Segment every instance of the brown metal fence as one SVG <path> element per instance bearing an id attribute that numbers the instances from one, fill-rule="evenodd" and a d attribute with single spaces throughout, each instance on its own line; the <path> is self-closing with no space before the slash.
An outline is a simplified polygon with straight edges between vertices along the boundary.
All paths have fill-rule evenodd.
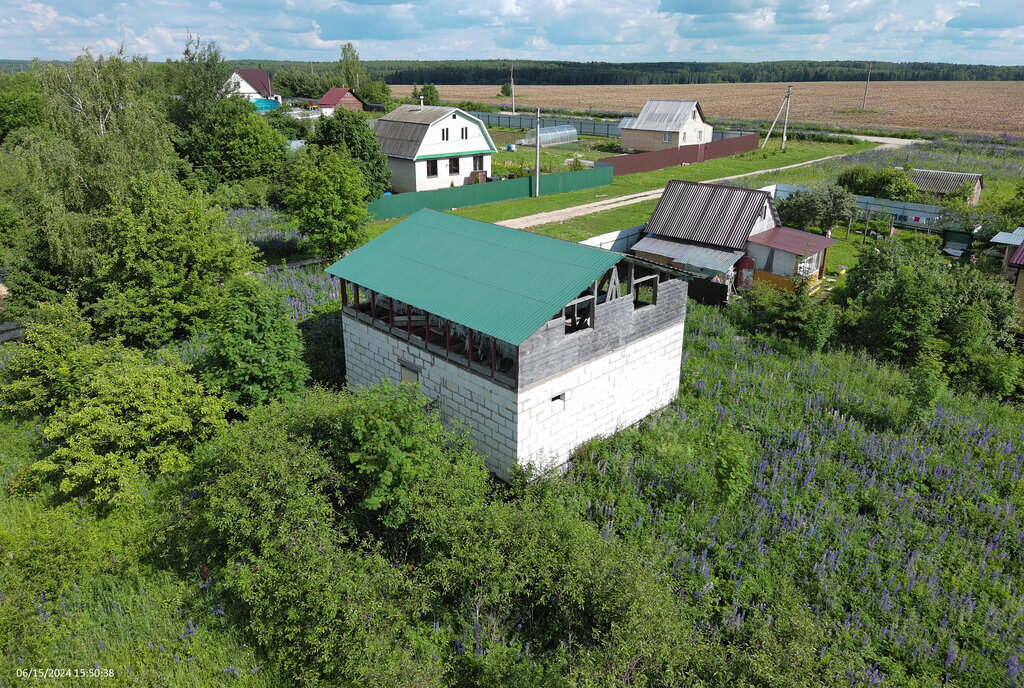
<path id="1" fill-rule="evenodd" d="M 598 160 L 597 166 L 612 166 L 614 176 L 653 171 L 684 164 L 690 164 L 751 151 L 757 148 L 759 141 L 758 134 L 749 134 L 707 143 L 649 152 L 609 157 Z"/>

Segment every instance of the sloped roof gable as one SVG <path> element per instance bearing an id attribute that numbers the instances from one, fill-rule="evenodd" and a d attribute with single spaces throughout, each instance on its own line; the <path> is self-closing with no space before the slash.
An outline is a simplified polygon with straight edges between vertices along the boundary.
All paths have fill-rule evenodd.
<path id="1" fill-rule="evenodd" d="M 240 69 L 234 71 L 261 95 L 265 98 L 272 98 L 277 95 L 272 86 L 269 75 L 266 70 Z"/>
<path id="2" fill-rule="evenodd" d="M 702 121 L 707 122 L 698 101 L 648 100 L 637 118 L 624 118 L 620 124 L 620 129 L 630 129 L 650 131 L 665 131 L 678 132 L 692 117 L 692 113 L 695 109 Z"/>
<path id="3" fill-rule="evenodd" d="M 767 201 L 775 225 L 781 224 L 769 193 L 765 191 L 686 181 L 672 180 L 668 184 L 647 225 L 647 231 L 656 236 L 666 236 L 685 241 L 738 250 L 743 250 L 757 220 L 761 217 L 762 209 Z"/>
<path id="4" fill-rule="evenodd" d="M 363 102 L 351 89 L 345 88 L 335 87 L 328 90 L 318 102 L 318 105 L 322 107 L 334 107 L 348 94 L 360 101 Z"/>

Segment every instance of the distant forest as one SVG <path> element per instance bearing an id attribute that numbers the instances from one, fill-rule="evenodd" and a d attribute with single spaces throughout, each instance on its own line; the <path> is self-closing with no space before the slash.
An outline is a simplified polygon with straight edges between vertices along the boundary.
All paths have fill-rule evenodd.
<path id="1" fill-rule="evenodd" d="M 837 81 L 864 81 L 867 76 L 868 63 L 864 61 L 822 61 L 800 60 L 748 63 L 740 62 L 672 62 L 626 63 L 521 60 L 515 62 L 515 81 L 524 85 L 626 85 Z M 373 80 L 383 79 L 389 84 L 501 84 L 509 80 L 510 60 L 453 60 L 431 61 L 393 60 L 361 60 L 360 65 Z M 874 62 L 870 71 L 872 81 L 1024 81 L 1024 66 L 1002 66 L 916 62 Z M 337 63 L 245 59 L 225 61 L 230 68 L 263 68 L 269 71 L 277 87 L 280 76 L 285 76 L 284 81 L 298 80 L 299 75 L 332 79 L 337 73 Z M 0 60 L 0 71 L 11 73 L 30 69 L 29 61 Z M 295 95 L 310 95 L 297 88 Z M 288 96 L 291 88 L 278 89 Z M 310 92 L 319 92 L 319 83 Z"/>
<path id="2" fill-rule="evenodd" d="M 550 61 L 515 61 L 515 79 L 518 84 L 539 85 L 620 85 L 839 81 L 862 81 L 866 79 L 868 64 L 864 61 L 806 61 L 746 62 L 674 62 L 628 63 Z M 373 79 L 383 79 L 389 84 L 500 84 L 508 81 L 510 61 L 506 60 L 382 61 L 362 60 L 361 65 Z M 1024 66 L 1000 66 L 914 62 L 874 62 L 871 71 L 871 79 L 879 81 L 943 81 L 1024 80 Z M 286 61 L 233 60 L 227 63 L 236 68 L 263 67 L 273 73 L 279 70 L 302 70 L 318 73 L 334 71 L 336 62 L 309 63 Z"/>

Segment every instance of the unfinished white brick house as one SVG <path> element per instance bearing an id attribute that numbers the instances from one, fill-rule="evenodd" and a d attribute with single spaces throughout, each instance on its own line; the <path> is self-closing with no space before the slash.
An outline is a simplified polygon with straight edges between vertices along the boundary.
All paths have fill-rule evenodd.
<path id="1" fill-rule="evenodd" d="M 574 449 L 590 438 L 610 434 L 669 404 L 678 393 L 688 284 L 653 265 L 617 253 L 423 209 L 328 268 L 327 272 L 343 279 L 345 360 L 349 386 L 371 386 L 383 380 L 418 382 L 423 393 L 437 403 L 443 418 L 461 420 L 472 432 L 475 444 L 493 474 L 505 479 L 516 462 L 546 469 L 566 463 Z"/>

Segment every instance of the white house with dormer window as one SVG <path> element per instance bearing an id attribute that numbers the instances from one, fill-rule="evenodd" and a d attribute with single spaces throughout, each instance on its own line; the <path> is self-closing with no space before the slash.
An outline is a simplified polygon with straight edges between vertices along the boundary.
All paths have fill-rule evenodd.
<path id="1" fill-rule="evenodd" d="M 491 175 L 491 160 L 496 148 L 482 121 L 455 107 L 412 105 L 403 105 L 386 115 L 370 122 L 381 144 L 382 151 L 388 158 L 388 165 L 392 172 L 392 191 L 407 192 L 440 189 L 485 181 Z"/>

